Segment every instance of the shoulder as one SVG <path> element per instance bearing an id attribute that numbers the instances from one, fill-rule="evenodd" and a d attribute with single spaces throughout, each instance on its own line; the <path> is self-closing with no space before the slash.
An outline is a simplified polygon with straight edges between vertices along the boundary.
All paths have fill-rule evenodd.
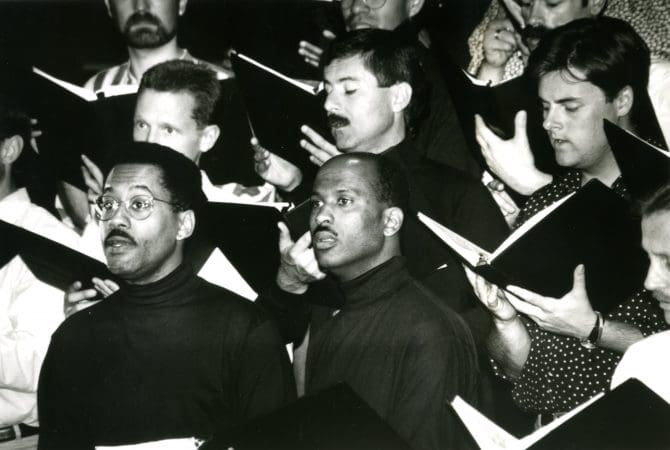
<path id="1" fill-rule="evenodd" d="M 105 87 L 116 84 L 113 80 L 117 79 L 120 72 L 127 71 L 127 62 L 119 64 L 100 71 L 88 79 L 83 87 L 95 91 Z"/>
<path id="2" fill-rule="evenodd" d="M 436 296 L 418 280 L 411 278 L 409 282 L 398 292 L 394 301 L 394 306 L 408 327 L 414 339 L 421 343 L 429 343 L 447 339 L 452 340 L 455 336 L 471 341 L 471 336 L 467 326 L 461 317 Z"/>
<path id="3" fill-rule="evenodd" d="M 216 73 L 219 80 L 223 80 L 235 77 L 234 76 L 234 73 L 230 70 L 219 65 L 197 58 L 193 56 L 188 53 L 189 59 L 193 62 L 204 66 L 210 69 Z"/>
<path id="4" fill-rule="evenodd" d="M 79 251 L 81 245 L 79 235 L 56 218 L 46 210 L 32 203 L 27 203 L 22 223 L 18 225 L 32 232 Z"/>
<path id="5" fill-rule="evenodd" d="M 217 314 L 238 325 L 247 324 L 252 327 L 257 326 L 270 319 L 261 308 L 253 302 L 229 290 L 209 282 L 197 276 L 197 283 L 198 295 L 202 304 L 213 314 Z"/>

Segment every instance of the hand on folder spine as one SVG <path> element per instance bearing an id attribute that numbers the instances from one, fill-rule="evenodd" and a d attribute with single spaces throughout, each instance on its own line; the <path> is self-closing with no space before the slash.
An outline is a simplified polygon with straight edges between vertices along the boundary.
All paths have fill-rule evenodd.
<path id="1" fill-rule="evenodd" d="M 538 189 L 551 182 L 553 177 L 536 169 L 534 157 L 530 147 L 527 135 L 527 115 L 525 111 L 519 111 L 515 117 L 515 130 L 514 137 L 509 140 L 504 140 L 497 136 L 485 123 L 480 115 L 475 115 L 476 139 L 480 146 L 487 165 L 503 182 L 519 193 L 525 195 L 530 195 Z"/>
<path id="2" fill-rule="evenodd" d="M 81 155 L 82 164 L 81 169 L 83 178 L 87 188 L 87 196 L 89 204 L 93 204 L 102 193 L 103 187 L 104 177 L 99 167 L 85 155 Z"/>
<path id="3" fill-rule="evenodd" d="M 261 146 L 256 138 L 252 138 L 251 143 L 254 153 L 254 167 L 257 174 L 267 182 L 274 185 L 283 191 L 290 192 L 302 183 L 302 174 L 299 168 L 282 158 Z"/>
<path id="4" fill-rule="evenodd" d="M 311 234 L 309 231 L 304 234 L 295 242 L 291 239 L 289 230 L 284 223 L 279 223 L 280 236 L 279 237 L 279 246 L 281 257 L 281 262 L 277 277 L 277 285 L 284 291 L 295 294 L 303 294 L 307 289 L 309 284 L 315 281 L 323 279 L 326 275 L 319 268 L 311 243 Z"/>
<path id="5" fill-rule="evenodd" d="M 67 290 L 65 294 L 64 311 L 66 317 L 95 304 L 103 298 L 105 298 L 117 291 L 120 287 L 114 281 L 106 279 L 92 278 L 93 288 L 83 288 L 83 284 L 79 281 L 74 282 Z"/>
<path id="6" fill-rule="evenodd" d="M 509 296 L 509 300 L 516 310 L 526 315 L 534 321 L 543 329 L 550 332 L 582 339 L 588 336 L 596 320 L 596 315 L 589 301 L 585 285 L 585 271 L 583 265 L 578 265 L 574 272 L 572 290 L 560 299 L 546 297 L 516 286 L 510 286 L 506 289 L 515 296 Z"/>
<path id="7" fill-rule="evenodd" d="M 300 41 L 299 43 L 298 54 L 303 57 L 305 63 L 317 68 L 319 67 L 321 58 L 323 54 L 323 49 L 317 45 L 311 43 L 307 41 Z M 323 41 L 326 42 L 333 40 L 336 36 L 331 30 L 323 30 L 322 33 Z"/>
<path id="8" fill-rule="evenodd" d="M 309 139 L 302 139 L 300 142 L 300 146 L 311 153 L 310 161 L 318 166 L 320 166 L 331 158 L 338 155 L 342 154 L 337 148 L 337 147 L 307 125 L 303 125 L 300 130 Z"/>
<path id="9" fill-rule="evenodd" d="M 507 298 L 504 292 L 496 286 L 474 272 L 464 265 L 465 272 L 468 279 L 473 288 L 475 294 L 483 304 L 491 313 L 496 321 L 507 322 L 514 319 L 518 316 L 517 311 Z"/>

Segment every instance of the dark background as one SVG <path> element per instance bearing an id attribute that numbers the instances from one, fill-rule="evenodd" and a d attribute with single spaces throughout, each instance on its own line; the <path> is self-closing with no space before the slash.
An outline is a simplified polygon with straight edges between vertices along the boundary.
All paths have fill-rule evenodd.
<path id="1" fill-rule="evenodd" d="M 0 0 L 0 38 L 14 50 L 18 50 L 31 63 L 60 78 L 79 84 L 98 71 L 126 60 L 127 56 L 123 42 L 107 13 L 103 0 Z M 265 55 L 255 55 L 268 64 L 293 76 L 316 75 L 301 64 L 297 56 L 297 28 L 302 29 L 308 39 L 318 40 L 318 29 L 326 25 L 338 29 L 337 17 L 327 13 L 315 13 L 304 5 L 325 3 L 305 0 L 190 0 L 187 9 L 179 25 L 179 43 L 197 57 L 219 63 L 224 60 L 227 49 L 234 44 L 237 48 L 246 45 L 253 49 L 265 49 Z M 477 23 L 490 0 L 428 0 L 425 6 L 425 17 L 435 39 L 444 40 L 452 49 L 456 60 L 463 66 L 468 62 L 466 42 L 468 33 Z M 333 4 L 333 11 L 338 11 L 338 4 Z"/>

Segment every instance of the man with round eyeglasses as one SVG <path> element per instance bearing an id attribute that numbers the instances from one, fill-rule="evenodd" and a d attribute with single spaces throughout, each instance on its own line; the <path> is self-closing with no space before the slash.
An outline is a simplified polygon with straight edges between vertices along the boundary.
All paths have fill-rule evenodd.
<path id="1" fill-rule="evenodd" d="M 110 271 L 120 279 L 120 289 L 106 299 L 71 317 L 53 334 L 40 376 L 38 403 L 41 425 L 39 448 L 91 449 L 98 445 L 113 446 L 171 439 L 199 440 L 208 438 L 216 431 L 239 425 L 251 417 L 279 408 L 295 397 L 295 387 L 287 354 L 274 324 L 257 306 L 231 292 L 208 283 L 194 275 L 183 255 L 185 242 L 194 232 L 198 210 L 205 202 L 198 167 L 186 157 L 157 144 L 136 142 L 127 144 L 104 182 L 103 192 L 96 203 L 105 255 Z"/>

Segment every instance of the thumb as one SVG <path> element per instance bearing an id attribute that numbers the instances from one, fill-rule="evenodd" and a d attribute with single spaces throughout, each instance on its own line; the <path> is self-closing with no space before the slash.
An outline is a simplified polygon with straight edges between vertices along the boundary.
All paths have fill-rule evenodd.
<path id="1" fill-rule="evenodd" d="M 573 292 L 586 294 L 585 277 L 585 268 L 583 264 L 579 264 L 574 270 L 573 279 Z"/>
<path id="2" fill-rule="evenodd" d="M 519 110 L 516 115 L 514 120 L 515 130 L 515 139 L 519 139 L 521 143 L 526 144 L 524 145 L 529 146 L 528 142 L 527 131 L 527 114 L 525 110 Z"/>
<path id="3" fill-rule="evenodd" d="M 283 252 L 286 248 L 291 247 L 294 243 L 290 235 L 289 229 L 284 222 L 278 222 L 279 234 L 279 246 L 280 252 Z"/>
<path id="4" fill-rule="evenodd" d="M 331 40 L 335 39 L 336 35 L 330 30 L 326 29 L 322 31 L 322 34 L 324 38 Z"/>

